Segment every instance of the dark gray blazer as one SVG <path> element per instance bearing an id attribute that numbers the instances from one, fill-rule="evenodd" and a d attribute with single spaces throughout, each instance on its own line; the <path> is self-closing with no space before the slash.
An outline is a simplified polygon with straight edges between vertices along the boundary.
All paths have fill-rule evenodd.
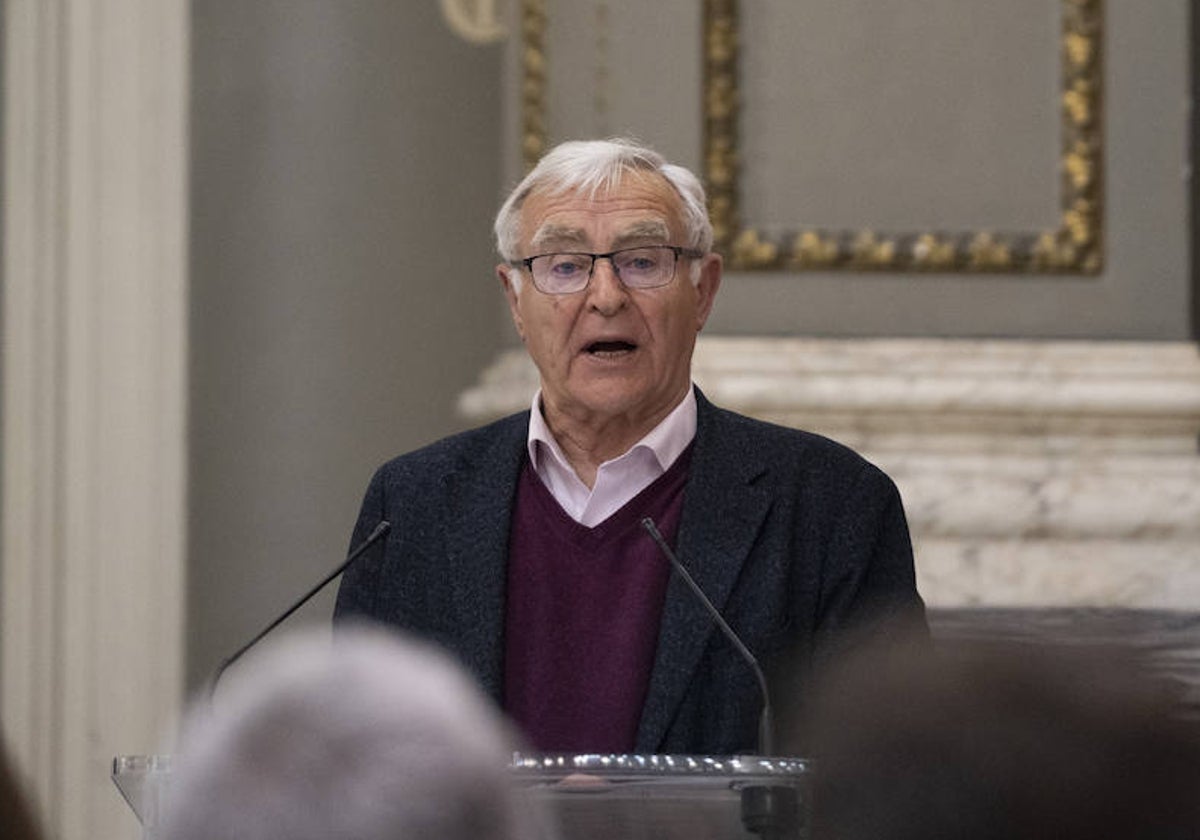
<path id="1" fill-rule="evenodd" d="M 698 426 L 675 549 L 683 563 L 754 654 L 770 666 L 786 657 L 786 680 L 772 681 L 776 708 L 800 699 L 807 674 L 865 628 L 900 613 L 923 624 L 923 606 L 916 590 L 910 540 L 898 491 L 884 473 L 845 447 L 817 435 L 760 422 L 713 406 L 698 391 Z M 506 559 L 510 521 L 518 476 L 526 457 L 527 411 L 441 441 L 388 462 L 377 471 L 369 485 L 352 541 L 356 545 L 384 518 L 393 524 L 384 549 L 367 554 L 345 574 L 337 599 L 335 620 L 363 617 L 415 631 L 454 651 L 493 697 L 502 704 Z M 726 754 L 755 750 L 760 698 L 754 676 L 680 579 L 672 579 L 666 596 L 655 662 L 637 736 L 636 752 Z"/>

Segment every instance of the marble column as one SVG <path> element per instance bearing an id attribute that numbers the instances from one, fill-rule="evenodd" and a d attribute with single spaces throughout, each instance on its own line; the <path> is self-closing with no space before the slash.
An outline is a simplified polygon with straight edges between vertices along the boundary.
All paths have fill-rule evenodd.
<path id="1" fill-rule="evenodd" d="M 138 836 L 138 825 L 108 777 L 114 752 L 157 752 L 181 703 L 185 509 L 187 65 L 188 3 L 179 0 L 13 0 L 5 5 L 4 62 L 3 428 L 0 593 L 0 722 L 7 747 L 50 835 L 65 840 Z"/>

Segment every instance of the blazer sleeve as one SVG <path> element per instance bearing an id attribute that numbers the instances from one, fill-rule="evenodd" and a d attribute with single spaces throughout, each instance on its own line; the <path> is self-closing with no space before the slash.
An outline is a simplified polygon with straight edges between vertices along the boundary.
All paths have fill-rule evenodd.
<path id="1" fill-rule="evenodd" d="M 910 639 L 928 636 L 923 603 L 917 591 L 912 546 L 901 497 L 893 481 L 874 465 L 864 462 L 840 503 L 827 543 L 815 627 L 814 664 L 819 667 L 846 653 L 848 649 L 885 638 Z"/>

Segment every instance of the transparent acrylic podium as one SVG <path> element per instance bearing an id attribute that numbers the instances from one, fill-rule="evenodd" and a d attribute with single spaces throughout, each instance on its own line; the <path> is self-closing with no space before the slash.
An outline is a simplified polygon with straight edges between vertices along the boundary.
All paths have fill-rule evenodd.
<path id="1" fill-rule="evenodd" d="M 805 840 L 810 766 L 804 759 L 740 756 L 596 755 L 516 755 L 510 768 L 521 794 L 530 800 L 530 806 L 547 808 L 561 840 L 660 840 Z M 145 840 L 157 840 L 170 780 L 170 758 L 163 756 L 118 756 L 113 763 L 112 779 L 142 824 Z"/>
<path id="2" fill-rule="evenodd" d="M 118 756 L 113 760 L 112 779 L 142 826 L 144 840 L 153 840 L 157 837 L 169 788 L 171 762 L 169 756 Z"/>

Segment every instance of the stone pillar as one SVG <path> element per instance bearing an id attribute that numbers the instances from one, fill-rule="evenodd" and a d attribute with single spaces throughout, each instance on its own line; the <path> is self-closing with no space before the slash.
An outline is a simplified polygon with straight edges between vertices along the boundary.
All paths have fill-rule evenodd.
<path id="1" fill-rule="evenodd" d="M 189 5 L 181 0 L 9 0 L 5 28 L 3 345 L 2 562 L 0 569 L 0 710 L 4 739 L 51 835 L 62 840 L 137 836 L 137 825 L 108 777 L 113 754 L 159 751 L 181 699 L 185 511 L 186 283 L 186 139 Z"/>

